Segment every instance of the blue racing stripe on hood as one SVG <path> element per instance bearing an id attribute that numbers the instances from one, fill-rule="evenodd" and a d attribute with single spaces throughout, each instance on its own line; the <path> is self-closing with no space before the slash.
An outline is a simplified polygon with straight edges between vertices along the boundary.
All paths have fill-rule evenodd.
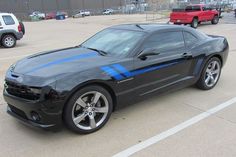
<path id="1" fill-rule="evenodd" d="M 47 68 L 51 66 L 57 65 L 73 61 L 83 59 L 92 57 L 97 56 L 97 53 L 91 52 L 93 53 L 89 53 L 77 55 L 70 57 L 57 60 L 50 62 L 46 64 L 44 64 L 40 66 L 36 67 L 31 70 L 26 73 L 29 73 L 34 72 L 42 69 Z"/>

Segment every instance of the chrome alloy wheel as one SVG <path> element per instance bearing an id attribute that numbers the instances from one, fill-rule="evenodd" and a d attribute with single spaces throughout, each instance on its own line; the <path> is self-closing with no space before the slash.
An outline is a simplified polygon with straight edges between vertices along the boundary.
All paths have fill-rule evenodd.
<path id="1" fill-rule="evenodd" d="M 79 128 L 85 130 L 89 130 L 94 129 L 101 125 L 107 117 L 109 109 L 109 106 L 107 98 L 101 93 L 96 91 L 90 91 L 80 96 L 74 104 L 72 111 L 72 119 L 75 125 Z"/>
<path id="2" fill-rule="evenodd" d="M 218 61 L 213 61 L 209 63 L 206 70 L 205 77 L 205 82 L 206 86 L 210 87 L 214 86 L 217 82 L 219 78 L 220 74 L 220 69 L 221 69 L 220 65 Z"/>
<path id="3" fill-rule="evenodd" d="M 9 36 L 5 38 L 4 42 L 6 46 L 11 47 L 13 46 L 15 41 L 14 40 L 12 37 Z"/>

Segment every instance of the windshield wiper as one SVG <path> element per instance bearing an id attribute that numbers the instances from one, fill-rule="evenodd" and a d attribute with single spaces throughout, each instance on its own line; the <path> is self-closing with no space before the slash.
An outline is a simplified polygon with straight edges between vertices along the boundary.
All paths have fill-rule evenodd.
<path id="1" fill-rule="evenodd" d="M 86 47 L 82 45 L 79 46 L 81 47 L 92 50 L 97 52 L 101 55 L 104 56 L 108 54 L 108 53 L 102 50 L 100 50 L 93 48 Z"/>

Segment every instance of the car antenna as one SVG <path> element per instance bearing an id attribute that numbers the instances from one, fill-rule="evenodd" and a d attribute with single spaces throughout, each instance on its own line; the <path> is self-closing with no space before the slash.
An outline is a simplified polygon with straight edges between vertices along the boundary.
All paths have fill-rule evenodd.
<path id="1" fill-rule="evenodd" d="M 138 24 L 135 25 L 135 26 L 143 30 L 145 30 Z"/>

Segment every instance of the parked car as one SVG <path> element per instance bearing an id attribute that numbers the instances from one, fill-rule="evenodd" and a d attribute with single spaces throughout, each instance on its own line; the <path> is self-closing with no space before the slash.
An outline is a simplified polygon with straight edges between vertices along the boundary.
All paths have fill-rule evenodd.
<path id="1" fill-rule="evenodd" d="M 67 12 L 63 11 L 58 11 L 56 14 L 56 16 L 62 15 L 66 17 L 64 18 L 68 18 L 69 17 Z"/>
<path id="2" fill-rule="evenodd" d="M 219 21 L 219 15 L 218 11 L 214 10 L 210 7 L 207 5 L 202 4 L 198 4 L 196 5 L 190 5 L 188 6 L 184 9 L 173 9 L 172 13 L 170 15 L 170 22 L 174 23 L 175 24 L 192 24 L 190 25 L 194 28 L 197 28 L 199 23 L 207 21 L 211 21 L 212 24 L 217 24 Z"/>
<path id="3" fill-rule="evenodd" d="M 114 13 L 114 10 L 112 9 L 105 9 L 103 12 L 104 15 L 110 15 Z"/>
<path id="4" fill-rule="evenodd" d="M 108 120 L 112 112 L 123 105 L 129 104 L 156 94 L 193 85 L 203 90 L 209 90 L 215 87 L 220 77 L 222 68 L 226 62 L 229 48 L 226 38 L 219 36 L 215 36 L 207 35 L 189 27 L 170 25 L 146 24 L 125 24 L 111 27 L 101 31 L 78 46 L 53 51 L 44 53 L 39 53 L 25 58 L 17 62 L 10 67 L 6 74 L 3 94 L 8 106 L 7 112 L 22 121 L 31 125 L 43 128 L 47 128 L 59 126 L 64 122 L 68 128 L 78 133 L 91 133 L 96 131 L 104 126 Z"/>
<path id="5" fill-rule="evenodd" d="M 16 46 L 17 40 L 19 40 L 24 37 L 23 36 L 25 32 L 25 28 L 22 22 L 19 22 L 15 16 L 16 15 L 14 15 L 10 13 L 0 13 L 0 42 L 2 46 L 6 48 L 11 48 Z"/>
<path id="6" fill-rule="evenodd" d="M 47 21 L 49 19 L 55 19 L 56 17 L 56 12 L 48 12 L 50 13 L 46 13 L 46 17 Z"/>
<path id="7" fill-rule="evenodd" d="M 72 14 L 72 18 L 78 18 L 85 17 L 85 14 L 81 14 L 80 12 L 78 13 L 77 13 L 73 15 Z"/>
<path id="8" fill-rule="evenodd" d="M 40 19 L 45 19 L 46 17 L 45 13 L 42 13 L 38 11 L 36 11 L 29 15 L 31 17 L 38 17 Z"/>
<path id="9" fill-rule="evenodd" d="M 233 4 L 233 10 L 236 18 L 236 3 Z"/>
<path id="10" fill-rule="evenodd" d="M 81 14 L 83 16 L 90 16 L 91 14 L 91 12 L 89 11 L 80 10 L 78 14 Z"/>

